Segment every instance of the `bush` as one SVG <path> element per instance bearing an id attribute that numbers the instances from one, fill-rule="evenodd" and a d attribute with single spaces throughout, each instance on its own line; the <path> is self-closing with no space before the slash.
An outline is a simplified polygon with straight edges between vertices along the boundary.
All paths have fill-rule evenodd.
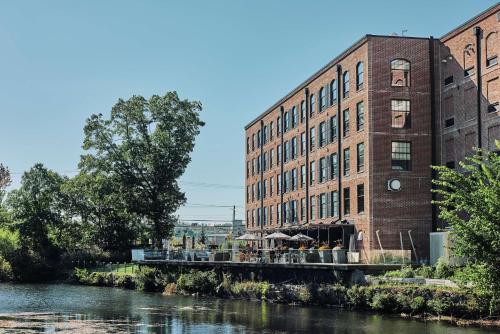
<path id="1" fill-rule="evenodd" d="M 341 306 L 347 304 L 347 288 L 339 284 L 332 285 L 328 284 L 323 284 L 318 287 L 316 300 L 317 300 L 319 304 L 334 305 Z"/>
<path id="2" fill-rule="evenodd" d="M 424 311 L 427 305 L 426 306 L 426 301 L 424 297 L 422 296 L 417 296 L 413 298 L 410 303 L 410 306 L 412 313 L 416 314 L 420 313 Z"/>
<path id="3" fill-rule="evenodd" d="M 143 291 L 156 292 L 163 291 L 166 284 L 167 283 L 164 278 L 161 272 L 154 268 L 144 266 L 140 267 L 135 276 L 136 284 L 137 289 Z"/>
<path id="4" fill-rule="evenodd" d="M 177 288 L 183 291 L 191 293 L 214 294 L 216 290 L 218 283 L 217 276 L 214 271 L 191 271 L 190 273 L 182 274 L 179 277 L 177 281 Z"/>
<path id="5" fill-rule="evenodd" d="M 15 254 L 15 253 L 19 248 L 20 243 L 19 240 L 19 232 L 13 232 L 9 230 L 4 228 L 0 228 L 0 256 L 4 257 L 4 258 L 8 259 Z"/>
<path id="6" fill-rule="evenodd" d="M 371 297 L 369 293 L 368 287 L 361 286 L 357 285 L 353 285 L 350 289 L 347 290 L 347 302 L 351 307 L 356 308 L 363 308 L 368 306 L 368 301 Z"/>
<path id="7" fill-rule="evenodd" d="M 230 290 L 232 295 L 236 297 L 248 298 L 257 299 L 265 299 L 268 297 L 268 293 L 271 286 L 268 282 L 262 282 L 249 281 L 245 282 L 238 282 L 234 283 Z"/>
<path id="8" fill-rule="evenodd" d="M 14 276 L 13 277 L 13 272 L 11 264 L 0 255 L 0 282 L 7 282 L 13 280 Z"/>
<path id="9" fill-rule="evenodd" d="M 443 279 L 447 279 L 452 277 L 454 273 L 454 268 L 447 263 L 445 259 L 441 257 L 438 260 L 435 267 L 434 278 Z"/>
<path id="10" fill-rule="evenodd" d="M 311 287 L 307 286 L 300 286 L 297 293 L 297 297 L 299 301 L 305 304 L 308 304 L 312 302 L 313 300 L 313 294 L 311 291 Z"/>
<path id="11" fill-rule="evenodd" d="M 388 292 L 376 292 L 373 296 L 371 301 L 369 304 L 372 309 L 379 311 L 387 312 L 391 312 L 395 311 L 398 307 L 398 305 L 397 301 L 395 297 L 392 293 Z"/>
<path id="12" fill-rule="evenodd" d="M 424 265 L 422 265 L 422 266 L 416 269 L 416 275 L 425 278 L 433 278 L 434 276 L 434 270 L 432 266 Z"/>

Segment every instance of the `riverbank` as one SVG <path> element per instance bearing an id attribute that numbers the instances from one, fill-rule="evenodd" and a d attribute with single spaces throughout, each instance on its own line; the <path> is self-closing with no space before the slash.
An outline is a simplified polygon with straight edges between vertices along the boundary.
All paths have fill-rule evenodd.
<path id="1" fill-rule="evenodd" d="M 166 294 L 201 295 L 217 296 L 222 298 L 264 300 L 273 303 L 328 307 L 392 314 L 423 320 L 439 320 L 462 326 L 482 326 L 500 328 L 499 312 L 494 313 L 492 317 L 489 312 L 490 301 L 489 296 L 477 294 L 473 290 L 464 288 L 436 287 L 399 283 L 386 283 L 379 285 L 364 286 L 356 285 L 349 287 L 338 284 L 292 284 L 288 283 L 274 284 L 263 281 L 239 281 L 226 274 L 213 271 L 191 271 L 186 273 L 164 272 L 150 268 L 144 267 L 135 275 L 112 273 L 89 272 L 85 270 L 75 269 L 74 280 L 78 284 L 114 287 L 159 292 Z"/>

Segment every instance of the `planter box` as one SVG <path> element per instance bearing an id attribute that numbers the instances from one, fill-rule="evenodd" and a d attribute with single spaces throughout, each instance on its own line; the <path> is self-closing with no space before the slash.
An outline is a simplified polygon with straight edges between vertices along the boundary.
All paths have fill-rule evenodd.
<path id="1" fill-rule="evenodd" d="M 341 249 L 337 249 L 339 250 L 332 250 L 333 259 L 333 263 L 339 264 L 343 264 L 347 263 L 347 255 L 346 257 L 347 250 Z"/>
<path id="2" fill-rule="evenodd" d="M 333 259 L 332 252 L 331 250 L 319 250 L 319 256 L 322 264 L 323 263 L 332 263 Z"/>
<path id="3" fill-rule="evenodd" d="M 360 253 L 358 252 L 347 252 L 347 259 L 348 263 L 359 263 L 360 261 Z"/>

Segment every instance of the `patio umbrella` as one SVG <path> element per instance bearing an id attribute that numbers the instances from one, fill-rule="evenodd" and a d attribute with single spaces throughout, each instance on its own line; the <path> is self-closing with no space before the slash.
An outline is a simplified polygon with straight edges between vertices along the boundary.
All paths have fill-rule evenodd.
<path id="1" fill-rule="evenodd" d="M 263 238 L 265 239 L 282 240 L 289 240 L 290 238 L 291 237 L 283 233 L 279 232 L 275 232 Z"/>
<path id="2" fill-rule="evenodd" d="M 295 241 L 305 242 L 308 241 L 313 241 L 314 239 L 306 235 L 299 233 L 290 238 L 290 240 Z"/>
<path id="3" fill-rule="evenodd" d="M 254 241 L 261 240 L 259 239 L 261 238 L 256 235 L 249 233 L 248 233 L 236 238 L 236 240 L 241 240 Z"/>

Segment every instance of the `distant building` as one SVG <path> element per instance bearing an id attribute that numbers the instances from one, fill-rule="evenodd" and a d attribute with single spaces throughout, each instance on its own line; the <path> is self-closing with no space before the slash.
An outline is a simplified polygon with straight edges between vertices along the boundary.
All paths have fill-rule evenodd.
<path id="1" fill-rule="evenodd" d="M 202 231 L 205 233 L 206 241 L 207 245 L 211 244 L 215 244 L 219 245 L 229 238 L 227 237 L 233 234 L 233 223 L 210 223 L 210 224 L 199 222 L 188 223 L 182 222 L 184 223 L 179 223 L 174 226 L 174 236 L 178 239 L 182 239 L 185 234 L 186 237 L 195 238 L 196 243 L 201 239 Z"/>
<path id="2" fill-rule="evenodd" d="M 356 248 L 364 260 L 375 250 L 386 249 L 415 248 L 420 259 L 429 259 L 429 235 L 438 225 L 436 210 L 431 206 L 431 165 L 445 165 L 458 169 L 458 162 L 471 153 L 473 147 L 494 149 L 494 139 L 500 139 L 499 90 L 499 3 L 438 39 L 414 37 L 366 35 L 277 102 L 245 127 L 246 159 L 246 230 L 263 235 L 279 230 L 296 230 L 329 242 L 340 239 L 346 244 L 350 235 L 355 235 Z"/>

